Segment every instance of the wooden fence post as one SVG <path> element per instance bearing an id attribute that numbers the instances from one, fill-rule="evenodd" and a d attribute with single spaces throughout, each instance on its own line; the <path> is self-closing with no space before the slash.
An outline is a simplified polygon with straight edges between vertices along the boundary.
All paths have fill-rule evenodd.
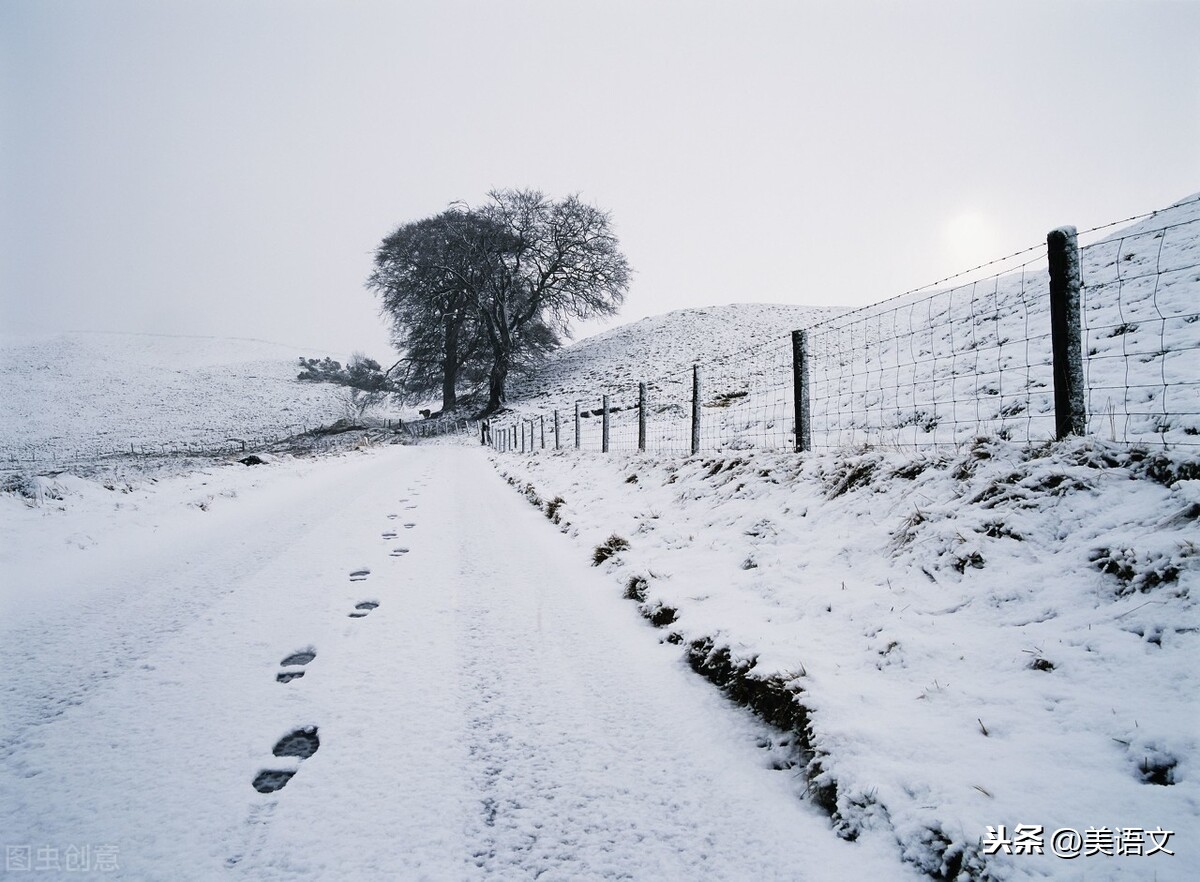
<path id="1" fill-rule="evenodd" d="M 555 450 L 560 449 L 560 421 L 559 412 L 556 408 L 554 411 L 554 442 Z"/>
<path id="2" fill-rule="evenodd" d="M 1064 226 L 1050 232 L 1047 237 L 1049 271 L 1056 437 L 1059 441 L 1071 435 L 1083 435 L 1086 429 L 1086 411 L 1082 356 L 1080 304 L 1080 260 L 1076 227 Z"/>
<path id="3" fill-rule="evenodd" d="M 795 452 L 806 452 L 811 450 L 811 424 L 809 390 L 809 373 L 807 335 L 806 330 L 794 330 L 792 334 L 795 431 L 794 446 Z"/>
<path id="4" fill-rule="evenodd" d="M 578 401 L 575 401 L 575 408 L 574 427 L 575 431 L 575 448 L 579 449 L 581 445 L 580 432 L 580 406 Z"/>
<path id="5" fill-rule="evenodd" d="M 695 455 L 699 453 L 700 445 L 701 401 L 700 396 L 701 392 L 700 385 L 700 371 L 698 363 L 693 365 L 693 391 L 691 425 L 691 454 Z"/>
<path id="6" fill-rule="evenodd" d="M 545 425 L 545 420 L 544 415 L 539 415 L 540 427 L 540 447 L 544 450 L 546 446 Z"/>
<path id="7" fill-rule="evenodd" d="M 638 448 L 639 452 L 645 452 L 646 448 L 646 432 L 647 418 L 646 414 L 647 398 L 647 387 L 645 382 L 639 382 L 639 389 L 638 412 Z"/>
<path id="8" fill-rule="evenodd" d="M 609 430 L 610 426 L 609 419 L 609 396 L 605 394 L 602 398 L 602 452 L 607 453 L 609 450 Z"/>

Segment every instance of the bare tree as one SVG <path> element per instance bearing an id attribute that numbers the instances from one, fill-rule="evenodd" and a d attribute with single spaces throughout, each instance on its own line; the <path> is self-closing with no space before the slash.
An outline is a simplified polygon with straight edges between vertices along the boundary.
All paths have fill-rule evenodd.
<path id="1" fill-rule="evenodd" d="M 375 269 L 367 284 L 383 296 L 382 311 L 392 319 L 394 344 L 403 352 L 401 384 L 412 394 L 432 392 L 435 378 L 440 379 L 444 412 L 457 406 L 457 389 L 462 374 L 487 382 L 489 397 L 481 415 L 491 414 L 503 405 L 509 371 L 554 350 L 568 334 L 571 320 L 614 314 L 622 302 L 632 274 L 614 236 L 608 214 L 572 196 L 558 202 L 532 190 L 498 190 L 489 194 L 490 202 L 475 210 L 458 203 L 435 217 L 401 226 L 383 241 L 375 256 Z"/>
<path id="2" fill-rule="evenodd" d="M 476 302 L 492 353 L 488 401 L 482 413 L 487 416 L 500 408 L 505 400 L 505 385 L 516 356 L 526 347 L 553 349 L 568 332 L 570 320 L 616 314 L 624 298 L 632 273 L 614 235 L 609 214 L 585 203 L 575 194 L 557 202 L 534 190 L 500 190 L 490 193 L 490 202 L 475 212 L 490 222 L 489 243 L 478 256 L 487 260 L 488 270 L 479 277 L 483 285 L 475 291 Z"/>
<path id="3" fill-rule="evenodd" d="M 478 361 L 489 348 L 477 312 L 475 291 L 481 286 L 477 244 L 487 237 L 484 220 L 470 213 L 453 209 L 431 218 L 402 225 L 384 239 L 374 255 L 375 268 L 366 285 L 382 296 L 381 310 L 392 322 L 392 342 L 402 354 L 397 381 L 404 392 L 416 399 L 440 391 L 444 413 L 456 409 L 459 378 L 464 367 Z"/>

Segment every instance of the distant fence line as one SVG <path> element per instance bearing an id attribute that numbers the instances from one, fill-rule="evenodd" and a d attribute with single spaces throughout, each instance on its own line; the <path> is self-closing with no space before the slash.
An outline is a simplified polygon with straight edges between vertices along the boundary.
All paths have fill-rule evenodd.
<path id="1" fill-rule="evenodd" d="M 504 453 L 561 448 L 689 453 L 748 448 L 804 451 L 867 444 L 920 448 L 961 445 L 983 434 L 1029 443 L 1086 434 L 1126 443 L 1183 446 L 1200 445 L 1200 297 L 1200 217 L 1137 231 L 1080 249 L 1074 227 L 1052 230 L 1045 243 L 1017 254 L 1024 262 L 1005 272 L 915 298 L 905 295 L 847 313 L 771 341 L 629 387 L 597 391 L 592 400 L 564 409 L 497 417 L 481 428 L 481 441 Z"/>

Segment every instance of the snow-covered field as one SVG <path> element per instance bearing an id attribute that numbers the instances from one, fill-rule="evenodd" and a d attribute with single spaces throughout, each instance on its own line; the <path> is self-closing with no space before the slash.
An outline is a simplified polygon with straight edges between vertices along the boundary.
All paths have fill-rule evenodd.
<path id="1" fill-rule="evenodd" d="M 0 466 L 47 467 L 57 463 L 86 461 L 106 454 L 184 449 L 216 449 L 235 439 L 255 441 L 284 436 L 333 421 L 344 415 L 344 389 L 331 384 L 297 382 L 299 356 L 325 353 L 303 353 L 285 345 L 254 340 L 138 334 L 71 333 L 39 337 L 0 337 L 0 404 L 5 418 L 0 421 Z"/>

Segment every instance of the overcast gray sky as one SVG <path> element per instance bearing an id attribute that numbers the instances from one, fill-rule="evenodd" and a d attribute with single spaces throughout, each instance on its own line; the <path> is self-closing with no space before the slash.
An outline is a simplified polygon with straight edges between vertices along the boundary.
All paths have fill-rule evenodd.
<path id="1" fill-rule="evenodd" d="M 636 276 L 619 323 L 683 307 L 742 301 L 858 305 L 891 296 L 1044 239 L 1045 231 L 1064 222 L 1086 227 L 1164 206 L 1200 189 L 1200 2 L 1074 0 L 982 2 L 677 2 L 253 0 L 0 0 L 0 320 L 12 331 L 103 330 L 254 337 L 294 344 L 306 354 L 389 353 L 376 301 L 363 287 L 375 244 L 398 224 L 438 212 L 454 199 L 478 204 L 493 187 L 533 187 L 558 197 L 574 191 L 609 211 Z"/>

